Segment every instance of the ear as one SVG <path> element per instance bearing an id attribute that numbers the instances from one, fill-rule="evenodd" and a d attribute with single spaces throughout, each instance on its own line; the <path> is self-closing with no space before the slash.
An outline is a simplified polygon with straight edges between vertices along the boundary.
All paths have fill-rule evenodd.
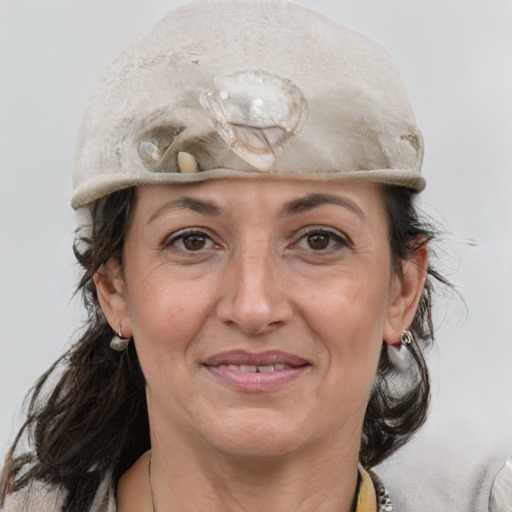
<path id="1" fill-rule="evenodd" d="M 130 337 L 133 335 L 131 323 L 128 314 L 128 310 L 125 295 L 126 289 L 119 262 L 115 259 L 111 258 L 95 272 L 93 279 L 96 287 L 99 303 L 104 314 L 108 322 L 114 331 L 120 330 L 124 337 Z"/>
<path id="2" fill-rule="evenodd" d="M 391 288 L 392 288 L 388 313 L 384 328 L 383 337 L 384 341 L 389 344 L 396 347 L 400 346 L 400 335 L 402 331 L 409 328 L 412 323 L 418 307 L 422 294 L 427 274 L 429 255 L 428 244 L 425 242 L 419 245 L 415 250 L 411 257 L 403 262 L 402 267 L 402 275 L 394 275 Z"/>

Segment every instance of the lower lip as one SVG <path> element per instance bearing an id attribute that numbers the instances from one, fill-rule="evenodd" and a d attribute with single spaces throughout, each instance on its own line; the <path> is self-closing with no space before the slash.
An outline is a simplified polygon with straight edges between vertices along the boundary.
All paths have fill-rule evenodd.
<path id="1" fill-rule="evenodd" d="M 217 379 L 230 387 L 240 391 L 251 392 L 263 392 L 276 391 L 281 389 L 300 378 L 310 367 L 311 366 L 307 365 L 269 372 L 244 372 L 211 366 L 204 367 Z"/>

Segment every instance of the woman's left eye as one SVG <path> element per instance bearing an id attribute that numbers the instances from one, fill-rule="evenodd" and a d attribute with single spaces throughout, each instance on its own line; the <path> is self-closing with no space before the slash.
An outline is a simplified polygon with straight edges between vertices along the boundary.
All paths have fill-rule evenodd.
<path id="1" fill-rule="evenodd" d="M 214 244 L 210 237 L 204 233 L 199 231 L 186 231 L 188 232 L 178 234 L 171 238 L 166 245 L 170 246 L 189 252 L 195 252 L 210 248 L 214 246 Z"/>
<path id="2" fill-rule="evenodd" d="M 326 230 L 312 230 L 303 235 L 299 240 L 297 244 L 300 248 L 316 251 L 323 251 L 334 248 L 337 246 L 347 246 L 348 244 L 346 240 L 341 236 L 333 232 Z"/>

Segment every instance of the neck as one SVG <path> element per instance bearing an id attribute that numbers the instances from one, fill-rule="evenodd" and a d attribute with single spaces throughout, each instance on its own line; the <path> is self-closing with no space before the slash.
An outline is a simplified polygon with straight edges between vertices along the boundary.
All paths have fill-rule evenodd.
<path id="1" fill-rule="evenodd" d="M 134 475 L 131 480 L 123 478 L 118 489 L 118 502 L 129 503 L 129 508 L 118 507 L 118 512 L 134 510 L 149 512 L 159 512 L 254 512 L 264 510 L 268 512 L 350 512 L 356 490 L 358 475 L 357 469 L 361 435 L 359 418 L 347 423 L 343 429 L 326 429 L 316 437 L 304 438 L 300 445 L 295 437 L 268 427 L 261 420 L 261 431 L 240 431 L 240 437 L 233 438 L 214 432 L 216 436 L 203 437 L 201 429 L 192 430 L 184 428 L 175 421 L 169 421 L 166 415 L 148 399 L 152 451 L 151 456 L 151 487 L 149 483 L 149 454 L 141 458 L 126 475 Z M 221 440 L 216 444 L 210 443 L 212 438 Z M 134 484 L 122 486 L 123 480 Z M 136 501 L 138 508 L 132 507 Z"/>
<path id="2" fill-rule="evenodd" d="M 325 454 L 317 448 L 310 453 L 269 459 L 234 458 L 221 454 L 210 454 L 204 451 L 188 451 L 183 445 L 168 448 L 154 441 L 152 457 L 151 486 L 156 512 L 195 512 L 199 511 L 218 512 L 252 512 L 264 510 L 268 512 L 286 511 L 347 512 L 351 510 L 357 483 L 357 454 L 347 454 L 331 445 Z M 148 457 L 143 464 L 150 463 Z"/>

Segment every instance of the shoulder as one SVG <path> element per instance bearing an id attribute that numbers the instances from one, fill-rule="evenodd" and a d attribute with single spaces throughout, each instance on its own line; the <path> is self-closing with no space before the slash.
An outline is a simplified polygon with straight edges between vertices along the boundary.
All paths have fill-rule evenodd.
<path id="1" fill-rule="evenodd" d="M 505 510 L 511 510 L 512 468 L 505 463 L 511 452 L 509 446 L 495 445 L 479 440 L 469 441 L 465 440 L 445 439 L 445 443 L 431 442 L 411 443 L 380 466 L 378 470 L 386 485 L 396 510 L 406 510 L 410 512 L 422 512 L 426 510 L 460 510 L 475 512 L 501 512 Z"/>
<path id="2" fill-rule="evenodd" d="M 47 485 L 39 481 L 35 481 L 30 485 L 15 493 L 8 495 L 2 508 L 2 512 L 39 512 L 43 511 L 52 512 L 61 512 L 67 494 L 57 487 Z"/>
<path id="3" fill-rule="evenodd" d="M 115 495 L 112 487 L 110 474 L 90 473 L 81 478 L 76 490 L 71 494 L 59 487 L 46 484 L 40 481 L 34 481 L 28 486 L 17 492 L 7 496 L 1 512 L 86 512 L 116 512 Z"/>
<path id="4" fill-rule="evenodd" d="M 512 509 L 512 456 L 506 462 L 500 470 L 494 481 L 492 488 L 489 504 L 489 512 L 498 512 Z"/>

